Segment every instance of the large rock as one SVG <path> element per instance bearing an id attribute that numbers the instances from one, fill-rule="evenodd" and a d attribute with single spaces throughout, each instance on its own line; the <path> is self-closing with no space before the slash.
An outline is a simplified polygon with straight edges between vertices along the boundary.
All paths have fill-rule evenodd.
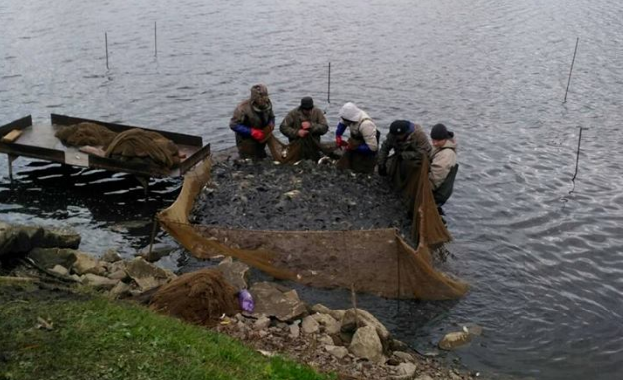
<path id="1" fill-rule="evenodd" d="M 294 290 L 283 292 L 275 285 L 267 282 L 261 282 L 253 285 L 250 290 L 254 300 L 255 305 L 254 314 L 263 314 L 268 316 L 272 316 L 283 322 L 289 322 L 299 318 L 307 313 L 306 305 L 299 299 L 297 294 Z"/>
<path id="2" fill-rule="evenodd" d="M 341 359 L 347 356 L 348 355 L 348 351 L 349 350 L 344 347 L 332 345 L 326 345 L 324 349 L 332 355 L 339 359 Z"/>
<path id="3" fill-rule="evenodd" d="M 94 274 L 99 276 L 106 273 L 105 267 L 101 264 L 99 260 L 87 254 L 79 252 L 76 252 L 76 260 L 72 267 L 73 272 L 79 275 L 84 275 L 89 273 Z"/>
<path id="4" fill-rule="evenodd" d="M 0 226 L 0 258 L 11 255 L 22 255 L 30 251 L 35 248 L 78 248 L 80 241 L 80 236 L 76 233 L 67 229 L 55 229 L 45 228 L 38 226 L 19 226 L 2 223 Z"/>
<path id="5" fill-rule="evenodd" d="M 145 292 L 145 291 L 150 290 L 166 283 L 171 279 L 175 278 L 174 274 L 156 266 L 146 261 L 142 258 L 138 257 L 129 262 L 126 262 L 125 266 L 125 270 L 129 277 L 137 284 L 141 291 Z"/>
<path id="6" fill-rule="evenodd" d="M 351 343 L 349 347 L 349 351 L 358 357 L 367 359 L 376 363 L 383 363 L 385 359 L 383 355 L 383 346 L 374 326 L 366 326 L 358 329 L 357 330 L 354 335 Z"/>
<path id="7" fill-rule="evenodd" d="M 87 273 L 82 279 L 82 283 L 85 285 L 91 286 L 97 289 L 104 289 L 109 290 L 114 288 L 120 281 L 118 280 L 113 280 L 106 277 L 96 275 L 91 273 Z"/>
<path id="8" fill-rule="evenodd" d="M 52 268 L 58 265 L 68 268 L 72 267 L 76 260 L 76 253 L 79 252 L 72 249 L 46 248 L 34 248 L 28 253 L 28 257 L 40 266 L 47 269 Z"/>
<path id="9" fill-rule="evenodd" d="M 320 330 L 320 326 L 318 322 L 311 316 L 308 316 L 303 319 L 301 326 L 302 330 L 305 334 L 314 334 L 319 332 Z"/>
<path id="10" fill-rule="evenodd" d="M 249 268 L 250 267 L 239 261 L 233 261 L 232 257 L 228 257 L 223 259 L 216 268 L 218 270 L 222 273 L 226 280 L 239 291 L 247 288 L 247 281 L 246 279 Z"/>
<path id="11" fill-rule="evenodd" d="M 341 326 L 339 322 L 335 320 L 332 316 L 325 314 L 317 313 L 310 316 L 318 322 L 321 327 L 321 331 L 327 334 L 332 335 L 340 333 Z"/>
<path id="12" fill-rule="evenodd" d="M 382 343 L 383 347 L 387 348 L 389 346 L 390 334 L 384 325 L 375 318 L 372 314 L 365 310 L 352 308 L 354 309 L 347 309 L 342 319 L 341 327 L 341 331 L 347 333 L 351 333 L 358 329 L 356 328 L 369 326 L 375 329 Z"/>
<path id="13" fill-rule="evenodd" d="M 401 363 L 396 367 L 395 372 L 395 376 L 391 377 L 392 380 L 409 380 L 414 378 L 416 373 L 417 367 L 414 363 Z"/>
<path id="14" fill-rule="evenodd" d="M 439 348 L 449 351 L 453 350 L 456 348 L 466 344 L 471 341 L 471 335 L 467 332 L 461 331 L 459 332 L 453 332 L 446 334 L 442 340 L 438 344 Z"/>

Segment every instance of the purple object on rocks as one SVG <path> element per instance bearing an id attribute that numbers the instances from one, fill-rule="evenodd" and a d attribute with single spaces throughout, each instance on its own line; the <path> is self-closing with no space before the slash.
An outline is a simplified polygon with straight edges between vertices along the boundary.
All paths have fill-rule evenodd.
<path id="1" fill-rule="evenodd" d="M 238 296 L 240 304 L 241 307 L 243 311 L 249 312 L 253 312 L 254 308 L 254 302 L 251 293 L 246 289 L 244 289 L 239 292 Z"/>

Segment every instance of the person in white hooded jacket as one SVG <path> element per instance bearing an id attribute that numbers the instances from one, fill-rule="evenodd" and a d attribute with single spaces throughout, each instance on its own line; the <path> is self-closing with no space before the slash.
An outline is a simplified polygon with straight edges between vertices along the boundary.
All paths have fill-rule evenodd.
<path id="1" fill-rule="evenodd" d="M 346 169 L 350 169 L 356 172 L 369 173 L 373 173 L 376 162 L 376 157 L 379 147 L 379 135 L 380 135 L 375 124 L 367 113 L 358 108 L 354 103 L 348 102 L 343 105 L 339 112 L 340 120 L 337 126 L 336 133 L 336 143 L 339 148 L 345 148 L 346 150 L 344 154 L 337 164 L 339 168 Z M 343 135 L 347 127 L 349 128 L 350 136 L 347 142 L 343 141 Z"/>

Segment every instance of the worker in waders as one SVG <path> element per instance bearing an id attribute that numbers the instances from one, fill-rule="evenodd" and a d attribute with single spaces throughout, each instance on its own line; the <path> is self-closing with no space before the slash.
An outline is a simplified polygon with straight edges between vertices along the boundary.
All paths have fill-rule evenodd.
<path id="1" fill-rule="evenodd" d="M 299 151 L 298 159 L 309 159 L 317 161 L 322 157 L 320 144 L 321 136 L 328 132 L 328 125 L 323 112 L 315 106 L 312 97 L 305 97 L 301 99 L 300 106 L 290 111 L 280 125 L 279 131 L 289 139 L 290 145 L 296 145 Z"/>
<path id="2" fill-rule="evenodd" d="M 379 145 L 378 143 L 380 135 L 375 124 L 367 113 L 358 108 L 354 103 L 348 102 L 343 105 L 339 112 L 340 121 L 337 126 L 336 135 L 336 144 L 338 148 L 345 149 L 344 153 L 337 164 L 338 168 L 345 169 L 350 169 L 356 172 L 365 173 L 373 173 L 376 165 L 376 157 Z M 350 137 L 347 142 L 343 140 L 343 134 L 348 126 Z"/>
<path id="3" fill-rule="evenodd" d="M 250 98 L 240 103 L 236 108 L 230 121 L 230 127 L 235 133 L 237 146 L 240 158 L 248 158 L 256 160 L 268 157 L 265 149 L 267 140 L 271 137 L 275 122 L 275 118 L 266 85 L 258 84 L 252 87 Z"/>
<path id="4" fill-rule="evenodd" d="M 423 157 L 430 157 L 432 149 L 427 136 L 422 127 L 407 120 L 395 120 L 391 124 L 385 140 L 382 144 L 377 157 L 379 175 L 392 177 L 396 176 L 405 181 L 410 174 L 410 170 L 419 168 L 421 164 Z M 392 151 L 395 153 L 390 157 Z"/>
<path id="5" fill-rule="evenodd" d="M 446 126 L 442 124 L 437 124 L 432 127 L 430 135 L 433 148 L 431 155 L 431 161 L 429 177 L 434 198 L 440 215 L 444 215 L 442 207 L 450 197 L 453 191 L 453 187 L 458 169 L 457 155 L 456 152 L 457 145 L 453 132 L 447 130 Z"/>

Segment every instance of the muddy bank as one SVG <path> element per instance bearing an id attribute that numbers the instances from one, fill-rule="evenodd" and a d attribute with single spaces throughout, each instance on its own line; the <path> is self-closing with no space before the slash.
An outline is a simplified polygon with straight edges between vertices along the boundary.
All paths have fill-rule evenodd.
<path id="1" fill-rule="evenodd" d="M 375 175 L 366 175 L 338 170 L 332 165 L 319 165 L 311 161 L 302 161 L 295 165 L 280 165 L 267 160 L 262 162 L 238 161 L 217 162 L 212 169 L 211 183 L 205 188 L 196 201 L 191 217 L 194 223 L 205 225 L 261 230 L 352 230 L 386 228 L 397 228 L 407 237 L 411 225 L 407 213 L 406 204 L 396 192 L 391 189 L 386 179 Z"/>

